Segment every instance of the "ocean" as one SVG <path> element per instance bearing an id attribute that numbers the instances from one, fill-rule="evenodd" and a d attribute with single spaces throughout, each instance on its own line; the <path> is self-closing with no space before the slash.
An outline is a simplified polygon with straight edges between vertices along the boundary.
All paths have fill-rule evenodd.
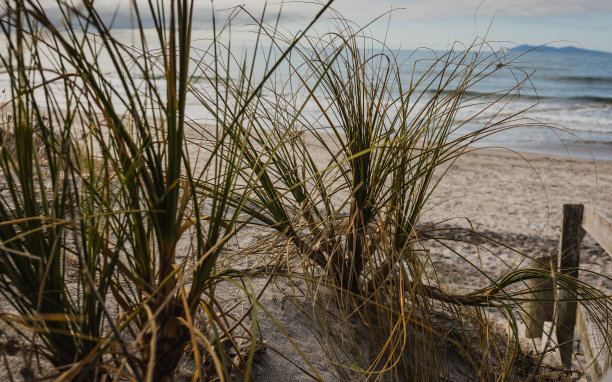
<path id="1" fill-rule="evenodd" d="M 483 62 L 476 68 L 487 74 L 470 86 L 464 96 L 465 105 L 456 114 L 457 135 L 481 128 L 496 113 L 496 120 L 521 112 L 515 119 L 514 125 L 526 125 L 496 133 L 474 144 L 481 147 L 501 147 L 522 152 L 529 152 L 601 160 L 612 160 L 612 54 L 607 53 L 564 51 L 511 51 L 483 52 L 477 58 Z M 431 67 L 433 59 L 443 57 L 446 52 L 421 49 L 392 51 L 400 65 L 400 77 L 405 91 L 413 78 L 419 78 Z M 326 124 L 316 103 L 310 99 L 303 111 L 312 120 L 317 120 L 323 129 Z M 471 122 L 463 123 L 483 109 L 483 104 L 500 98 L 500 92 L 515 88 L 518 82 L 522 83 L 519 90 L 514 90 Z M 210 120 L 197 101 L 190 104 L 191 116 L 204 122 Z M 278 70 L 277 81 L 284 82 L 289 76 L 282 65 Z M 454 88 L 452 81 L 445 91 L 452 92 Z M 496 67 L 499 63 L 504 66 L 496 70 L 487 67 Z M 264 90 L 263 97 L 271 97 L 268 91 Z M 423 104 L 428 96 L 415 102 Z M 429 88 L 429 96 L 436 90 Z"/>
<path id="2" fill-rule="evenodd" d="M 612 54 L 595 52 L 555 51 L 515 51 L 511 50 L 498 55 L 499 63 L 508 66 L 496 71 L 471 87 L 465 97 L 473 97 L 479 100 L 487 100 L 492 98 L 491 94 L 512 88 L 518 82 L 523 81 L 521 92 L 512 92 L 513 98 L 504 105 L 503 115 L 511 115 L 523 110 L 519 118 L 528 126 L 515 128 L 495 134 L 476 144 L 480 146 L 503 147 L 523 152 L 529 152 L 605 160 L 612 160 Z M 482 126 L 482 120 L 486 119 L 490 113 L 485 113 L 480 122 L 468 124 L 462 132 Z M 474 114 L 469 107 L 457 114 L 458 120 Z M 398 57 L 414 55 L 428 56 L 432 54 L 406 51 L 401 53 Z M 408 70 L 402 75 L 409 76 Z"/>
<path id="3" fill-rule="evenodd" d="M 537 51 L 523 52 L 510 50 L 488 57 L 484 65 L 498 65 L 500 70 L 495 70 L 472 85 L 464 95 L 467 106 L 458 111 L 456 118 L 457 124 L 462 126 L 455 134 L 462 134 L 483 126 L 493 113 L 498 113 L 497 119 L 520 112 L 520 124 L 529 125 L 497 133 L 475 144 L 482 147 L 502 147 L 523 152 L 530 152 L 606 160 L 612 160 L 612 54 L 605 53 L 562 51 Z M 445 52 L 401 50 L 393 52 L 401 64 L 400 77 L 405 87 L 412 79 L 420 77 L 431 64 L 432 58 L 443 56 Z M 520 92 L 512 92 L 499 104 L 504 106 L 501 111 L 497 105 L 474 120 L 468 123 L 462 123 L 482 108 L 482 102 L 489 102 L 500 95 L 500 91 L 513 88 L 520 81 L 524 81 Z M 189 97 L 186 116 L 199 123 L 211 123 L 211 116 L 197 99 Z M 320 117 L 317 105 L 311 99 L 303 110 L 313 118 Z M 7 73 L 0 73 L 0 92 L 10 87 Z M 211 92 L 211 80 L 194 81 L 204 92 Z M 275 79 L 282 82 L 289 77 L 285 68 L 281 66 Z M 120 93 L 120 83 L 109 66 L 107 74 L 112 84 L 116 83 Z M 263 65 L 257 65 L 255 72 L 261 77 Z M 165 83 L 158 81 L 159 91 L 164 91 Z M 263 97 L 271 97 L 270 91 L 264 90 Z M 7 99 L 8 91 L 0 96 L 3 100 Z M 446 90 L 453 91 L 452 83 Z M 471 99 L 474 106 L 469 106 Z"/>
<path id="4" fill-rule="evenodd" d="M 477 56 L 469 56 L 479 62 L 474 71 L 483 73 L 464 93 L 464 105 L 458 112 L 455 118 L 458 129 L 455 136 L 481 128 L 495 115 L 495 121 L 512 115 L 516 127 L 491 135 L 473 145 L 481 147 L 501 147 L 522 152 L 529 152 L 601 160 L 612 160 L 612 54 L 600 52 L 534 50 L 530 51 L 505 50 L 500 52 L 484 51 Z M 446 52 L 421 49 L 397 51 L 393 52 L 400 66 L 400 78 L 405 87 L 411 83 L 411 79 L 421 77 L 429 70 L 434 60 L 445 56 Z M 483 111 L 483 105 L 498 100 L 496 104 L 474 118 L 476 114 Z M 453 82 L 444 89 L 446 93 L 455 91 Z M 314 104 L 305 109 L 315 114 L 317 108 Z M 417 101 L 417 109 L 427 101 L 426 97 Z M 433 85 L 426 93 L 434 94 L 438 91 Z M 438 65 L 434 72 L 442 66 Z"/>

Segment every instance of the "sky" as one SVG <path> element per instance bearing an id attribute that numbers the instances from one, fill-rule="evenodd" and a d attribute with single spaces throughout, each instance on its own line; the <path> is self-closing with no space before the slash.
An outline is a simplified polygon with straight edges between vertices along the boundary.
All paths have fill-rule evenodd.
<path id="1" fill-rule="evenodd" d="M 476 37 L 486 35 L 487 40 L 504 45 L 522 44 L 562 46 L 572 45 L 583 48 L 612 52 L 612 0 L 467 0 L 399 0 L 393 1 L 357 0 L 339 0 L 333 5 L 339 9 L 345 9 L 351 18 L 364 19 L 363 15 L 373 14 L 386 8 L 405 8 L 392 14 L 389 35 L 391 44 L 413 47 L 423 45 L 436 49 L 443 49 L 456 40 L 468 42 Z"/>
<path id="2" fill-rule="evenodd" d="M 391 15 L 373 24 L 371 30 L 375 34 L 384 36 L 388 26 L 387 42 L 394 47 L 414 48 L 423 46 L 435 49 L 446 49 L 456 41 L 468 43 L 476 38 L 484 36 L 495 45 L 509 47 L 522 44 L 561 46 L 577 46 L 582 48 L 612 52 L 612 0 L 606 0 L 392 0 L 337 0 L 331 5 L 344 16 L 361 24 L 365 24 L 388 10 L 397 9 Z M 247 5 L 255 9 L 260 0 L 248 0 Z M 291 5 L 287 3 L 286 8 L 287 12 L 293 12 Z"/>
<path id="3" fill-rule="evenodd" d="M 421 47 L 443 50 L 450 47 L 457 41 L 468 44 L 478 37 L 486 37 L 493 47 L 510 47 L 522 44 L 560 46 L 576 46 L 581 48 L 612 52 L 612 0 L 336 0 L 331 7 L 345 17 L 361 25 L 366 25 L 379 16 L 385 15 L 370 25 L 368 32 L 380 39 L 385 38 L 390 47 L 410 49 Z M 306 2 L 286 1 L 282 6 L 281 26 L 295 32 L 306 25 L 321 7 L 312 1 Z M 125 10 L 125 4 L 130 4 L 129 0 L 97 0 L 100 12 L 115 16 L 115 29 L 129 28 L 134 22 L 131 13 Z M 261 13 L 266 0 L 214 0 L 213 4 L 219 14 L 224 14 L 223 10 L 241 4 L 258 17 Z M 194 0 L 197 8 L 195 15 L 195 28 L 204 34 L 211 29 L 210 0 Z M 267 1 L 267 20 L 273 22 L 280 6 L 280 1 Z M 241 15 L 236 21 L 248 23 L 248 17 Z M 49 5 L 50 13 L 54 0 L 41 0 Z M 136 0 L 144 6 L 145 0 Z M 322 21 L 319 28 L 326 24 Z M 327 12 L 328 18 L 333 12 Z"/>

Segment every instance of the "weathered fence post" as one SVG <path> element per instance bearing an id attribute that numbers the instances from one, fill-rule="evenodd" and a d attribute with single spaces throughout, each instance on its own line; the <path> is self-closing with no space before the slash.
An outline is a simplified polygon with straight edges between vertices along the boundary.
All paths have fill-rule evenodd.
<path id="1" fill-rule="evenodd" d="M 543 278 L 539 279 L 530 279 L 528 285 L 529 292 L 525 297 L 529 299 L 524 305 L 526 316 L 524 321 L 526 326 L 525 332 L 525 336 L 529 338 L 541 338 L 543 333 L 543 325 L 545 321 L 553 322 L 554 300 L 554 293 L 552 280 L 548 278 Z M 551 267 L 556 271 L 557 265 L 557 260 L 556 256 L 545 256 L 531 259 L 531 268 L 540 269 L 550 271 Z"/>
<path id="2" fill-rule="evenodd" d="M 564 204 L 563 210 L 558 258 L 558 270 L 562 273 L 577 278 L 580 259 L 580 243 L 585 233 L 582 227 L 583 204 Z M 556 329 L 557 338 L 560 348 L 561 359 L 564 366 L 570 367 L 572 362 L 574 330 L 576 323 L 576 315 L 577 301 L 576 290 L 571 288 L 559 289 L 559 299 Z"/>

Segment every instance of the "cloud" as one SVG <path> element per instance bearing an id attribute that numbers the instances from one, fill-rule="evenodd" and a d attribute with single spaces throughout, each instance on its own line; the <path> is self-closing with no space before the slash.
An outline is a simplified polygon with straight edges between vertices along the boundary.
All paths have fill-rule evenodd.
<path id="1" fill-rule="evenodd" d="M 396 9 L 405 8 L 398 16 L 404 18 L 417 18 L 421 19 L 434 18 L 442 16 L 462 16 L 475 14 L 489 16 L 495 15 L 518 16 L 574 15 L 578 13 L 593 13 L 612 12 L 612 1 L 607 0 L 462 0 L 336 0 L 331 6 L 347 17 L 360 19 L 370 18 L 385 12 L 392 8 Z M 217 11 L 241 5 L 258 16 L 266 3 L 269 9 L 276 11 L 282 6 L 285 14 L 300 16 L 306 18 L 315 14 L 325 1 L 305 1 L 295 1 L 269 0 L 214 0 L 213 4 Z M 102 13 L 111 13 L 118 8 L 123 14 L 131 4 L 133 0 L 105 0 L 96 2 L 96 8 Z M 210 15 L 211 1 L 197 0 L 195 6 L 197 11 L 196 16 L 203 14 Z M 57 0 L 40 0 L 43 7 L 52 11 Z M 148 0 L 135 0 L 141 9 L 147 9 Z M 73 0 L 74 5 L 78 5 L 81 1 Z"/>
<path id="2" fill-rule="evenodd" d="M 405 8 L 393 16 L 394 18 L 419 19 L 429 19 L 441 17 L 478 15 L 485 16 L 507 16 L 522 17 L 572 15 L 583 13 L 603 13 L 612 12 L 612 1 L 606 0 L 512 0 L 468 0 L 464 1 L 450 0 L 392 0 L 388 1 L 372 0 L 337 0 L 332 6 L 337 9 L 346 17 L 353 19 L 364 19 L 392 9 Z"/>
<path id="3" fill-rule="evenodd" d="M 308 22 L 323 6 L 310 2 L 295 3 L 269 2 L 262 0 L 217 0 L 213 1 L 217 24 L 222 25 L 231 14 L 234 26 L 254 25 L 255 21 L 260 19 L 266 6 L 265 21 L 269 23 L 275 23 L 279 12 L 281 13 L 280 23 L 286 25 L 294 25 L 299 27 Z M 114 29 L 131 29 L 138 26 L 132 0 L 104 0 L 95 3 L 95 9 L 103 21 Z M 210 1 L 194 1 L 193 29 L 199 29 L 212 30 L 212 23 L 213 7 Z M 58 0 L 40 0 L 41 7 L 52 21 L 59 22 L 64 18 L 57 5 Z M 149 10 L 148 0 L 136 0 L 141 16 L 140 20 L 144 28 L 154 28 L 154 23 Z M 76 0 L 69 2 L 77 10 L 82 8 L 81 2 Z M 236 12 L 237 6 L 243 6 L 242 10 Z"/>

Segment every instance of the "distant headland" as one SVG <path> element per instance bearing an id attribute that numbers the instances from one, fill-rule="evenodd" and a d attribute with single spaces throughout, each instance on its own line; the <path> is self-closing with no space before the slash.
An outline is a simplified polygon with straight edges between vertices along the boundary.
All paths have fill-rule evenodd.
<path id="1" fill-rule="evenodd" d="M 566 53 L 594 54 L 601 54 L 612 55 L 612 53 L 608 52 L 593 50 L 584 49 L 571 46 L 564 47 L 558 48 L 544 45 L 540 46 L 530 45 L 520 45 L 513 48 L 509 49 L 510 52 L 524 52 L 533 50 L 537 52 Z"/>

